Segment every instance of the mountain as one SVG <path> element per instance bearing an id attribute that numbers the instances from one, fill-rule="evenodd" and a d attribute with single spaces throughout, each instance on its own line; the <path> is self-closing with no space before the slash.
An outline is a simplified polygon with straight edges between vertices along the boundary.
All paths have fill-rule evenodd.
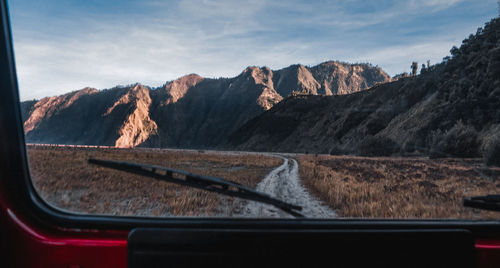
<path id="1" fill-rule="evenodd" d="M 27 142 L 48 143 L 79 144 L 115 145 L 120 146 L 127 144 L 131 146 L 138 145 L 148 138 L 150 134 L 154 132 L 157 126 L 149 117 L 149 108 L 151 101 L 148 88 L 139 85 L 127 88 L 116 88 L 100 91 L 95 89 L 87 88 L 56 97 L 45 98 L 33 104 L 31 108 L 25 107 L 33 103 L 23 103 L 27 118 L 24 123 Z"/>
<path id="2" fill-rule="evenodd" d="M 266 67 L 249 67 L 236 77 L 215 79 L 204 78 L 195 74 L 187 75 L 154 89 L 139 84 L 102 90 L 86 88 L 59 96 L 44 98 L 38 101 L 27 101 L 22 103 L 22 111 L 27 142 L 36 143 L 105 145 L 121 147 L 145 146 L 150 147 L 213 148 L 226 142 L 228 136 L 249 120 L 269 109 L 290 95 L 328 95 L 347 94 L 364 90 L 376 84 L 391 81 L 390 77 L 379 68 L 366 64 L 353 64 L 331 61 L 311 67 L 300 65 L 294 65 L 274 71 Z"/>
<path id="3" fill-rule="evenodd" d="M 375 86 L 367 90 L 347 95 L 328 96 L 324 95 L 304 95 L 290 96 L 267 111 L 249 121 L 230 136 L 225 148 L 245 150 L 345 154 L 376 155 L 406 154 L 411 153 L 440 156 L 449 155 L 464 157 L 478 156 L 500 133 L 500 19 L 494 19 L 464 40 L 460 48 L 452 47 L 450 57 L 446 57 L 443 62 L 425 69 L 418 76 L 401 78 L 396 81 Z M 311 68 L 311 74 L 316 69 L 320 69 L 322 65 Z M 337 92 L 348 92 L 339 87 Z M 346 80 L 354 80 L 353 75 Z"/>

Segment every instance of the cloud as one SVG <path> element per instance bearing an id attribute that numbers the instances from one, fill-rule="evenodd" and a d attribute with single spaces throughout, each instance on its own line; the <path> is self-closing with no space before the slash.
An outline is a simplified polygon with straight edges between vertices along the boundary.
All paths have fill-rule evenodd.
<path id="1" fill-rule="evenodd" d="M 463 2 L 463 0 L 413 0 L 412 3 L 413 4 L 418 6 L 419 5 L 427 7 L 439 7 L 446 8 L 457 4 L 458 3 Z"/>
<path id="2" fill-rule="evenodd" d="M 213 0 L 182 0 L 179 5 L 181 12 L 191 14 L 190 19 L 195 19 L 206 18 L 211 19 L 219 17 L 228 18 L 232 19 L 232 21 L 237 20 L 246 20 L 253 17 L 258 11 L 266 5 L 266 1 L 262 0 L 244 0 L 240 1 L 226 0 L 221 0 L 217 1 Z"/>
<path id="3" fill-rule="evenodd" d="M 76 13 L 69 16 L 54 16 L 49 13 L 35 17 L 36 11 L 25 7 L 14 13 L 14 19 L 24 19 L 23 23 L 14 23 L 14 44 L 22 100 L 60 94 L 87 86 L 102 88 L 139 82 L 152 86 L 159 86 L 169 80 L 194 72 L 207 77 L 234 76 L 250 65 L 266 65 L 276 69 L 296 63 L 313 65 L 325 60 L 369 61 L 382 67 L 392 74 L 407 71 L 412 60 L 437 62 L 448 53 L 450 46 L 455 45 L 480 25 L 462 26 L 469 22 L 463 18 L 451 15 L 448 23 L 436 24 L 435 20 L 447 13 L 446 8 L 457 7 L 473 0 L 438 0 L 378 1 L 378 5 L 360 0 L 309 2 L 296 0 L 271 2 L 258 0 L 224 1 L 202 0 L 182 2 L 146 1 L 140 11 L 114 16 L 109 9 L 99 13 Z M 423 14 L 429 21 L 418 21 Z M 486 22 L 483 17 L 477 21 Z"/>

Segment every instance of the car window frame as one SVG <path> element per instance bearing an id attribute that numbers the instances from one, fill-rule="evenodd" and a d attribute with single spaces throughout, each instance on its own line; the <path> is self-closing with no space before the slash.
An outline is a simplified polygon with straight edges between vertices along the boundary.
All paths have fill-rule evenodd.
<path id="1" fill-rule="evenodd" d="M 7 4 L 7 0 L 2 0 L 0 9 L 2 20 L 2 32 L 0 44 L 0 137 L 4 137 L 0 143 L 0 179 L 5 187 L 5 196 L 14 210 L 22 211 L 23 215 L 41 226 L 56 226 L 60 228 L 70 228 L 128 230 L 139 227 L 192 228 L 224 228 L 311 229 L 434 229 L 454 229 L 461 228 L 470 230 L 479 238 L 500 238 L 500 220 L 424 219 L 366 219 L 360 218 L 352 219 L 348 218 L 328 219 L 277 219 L 255 218 L 189 217 L 178 216 L 172 217 L 115 216 L 109 215 L 80 214 L 59 209 L 47 203 L 37 192 L 31 179 L 21 114 L 21 105 L 19 94 L 11 30 Z"/>

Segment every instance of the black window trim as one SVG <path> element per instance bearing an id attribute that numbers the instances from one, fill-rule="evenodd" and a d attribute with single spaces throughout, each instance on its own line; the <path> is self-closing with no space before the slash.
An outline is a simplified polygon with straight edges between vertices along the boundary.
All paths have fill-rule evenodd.
<path id="1" fill-rule="evenodd" d="M 471 230 L 477 238 L 500 238 L 500 220 L 465 220 L 443 219 L 429 220 L 407 219 L 291 219 L 255 219 L 174 217 L 170 218 L 154 217 L 134 217 L 99 215 L 85 215 L 62 211 L 50 205 L 41 198 L 36 191 L 31 181 L 21 116 L 21 110 L 16 73 L 11 31 L 8 16 L 7 0 L 0 0 L 1 25 L 0 46 L 0 168 L 0 184 L 4 184 L 7 197 L 15 211 L 23 212 L 23 216 L 42 226 L 52 226 L 68 228 L 130 230 L 137 227 L 202 228 L 296 229 L 440 229 L 455 229 L 459 228 Z"/>

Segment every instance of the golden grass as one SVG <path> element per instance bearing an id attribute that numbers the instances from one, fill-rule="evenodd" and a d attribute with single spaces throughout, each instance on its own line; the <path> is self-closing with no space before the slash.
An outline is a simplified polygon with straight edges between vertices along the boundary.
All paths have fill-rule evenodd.
<path id="1" fill-rule="evenodd" d="M 81 148 L 38 146 L 28 146 L 30 168 L 34 184 L 41 196 L 54 206 L 74 212 L 93 214 L 155 216 L 213 216 L 227 210 L 219 208 L 222 203 L 230 206 L 235 199 L 219 196 L 217 194 L 86 164 L 89 157 L 129 161 L 158 165 L 189 171 L 193 173 L 225 178 L 254 188 L 271 170 L 283 162 L 279 158 L 260 155 L 229 155 L 198 151 L 97 148 Z M 308 190 L 335 210 L 342 217 L 383 218 L 442 218 L 487 219 L 500 217 L 499 213 L 481 211 L 462 207 L 462 198 L 472 196 L 500 193 L 500 168 L 485 168 L 480 159 L 445 159 L 431 160 L 423 158 L 373 158 L 348 156 L 306 155 L 297 157 L 301 179 Z"/>
<path id="2" fill-rule="evenodd" d="M 484 168 L 480 159 L 443 159 L 433 160 L 422 158 L 376 158 L 320 155 L 320 156 L 307 155 L 298 157 L 301 178 L 307 189 L 335 210 L 342 217 L 383 218 L 446 218 L 483 219 L 498 218 L 500 213 L 480 211 L 462 206 L 462 199 L 466 197 L 500 193 L 500 168 Z"/>
<path id="3" fill-rule="evenodd" d="M 281 164 L 282 160 L 278 158 L 259 155 L 228 155 L 197 151 L 97 148 L 82 148 L 39 146 L 28 146 L 30 170 L 35 187 L 44 199 L 56 207 L 75 212 L 95 214 L 157 216 L 175 215 L 180 216 L 215 216 L 222 199 L 217 194 L 178 185 L 140 176 L 87 164 L 87 159 L 91 157 L 96 158 L 138 162 L 185 170 L 194 173 L 225 178 L 254 188 L 273 168 Z"/>

